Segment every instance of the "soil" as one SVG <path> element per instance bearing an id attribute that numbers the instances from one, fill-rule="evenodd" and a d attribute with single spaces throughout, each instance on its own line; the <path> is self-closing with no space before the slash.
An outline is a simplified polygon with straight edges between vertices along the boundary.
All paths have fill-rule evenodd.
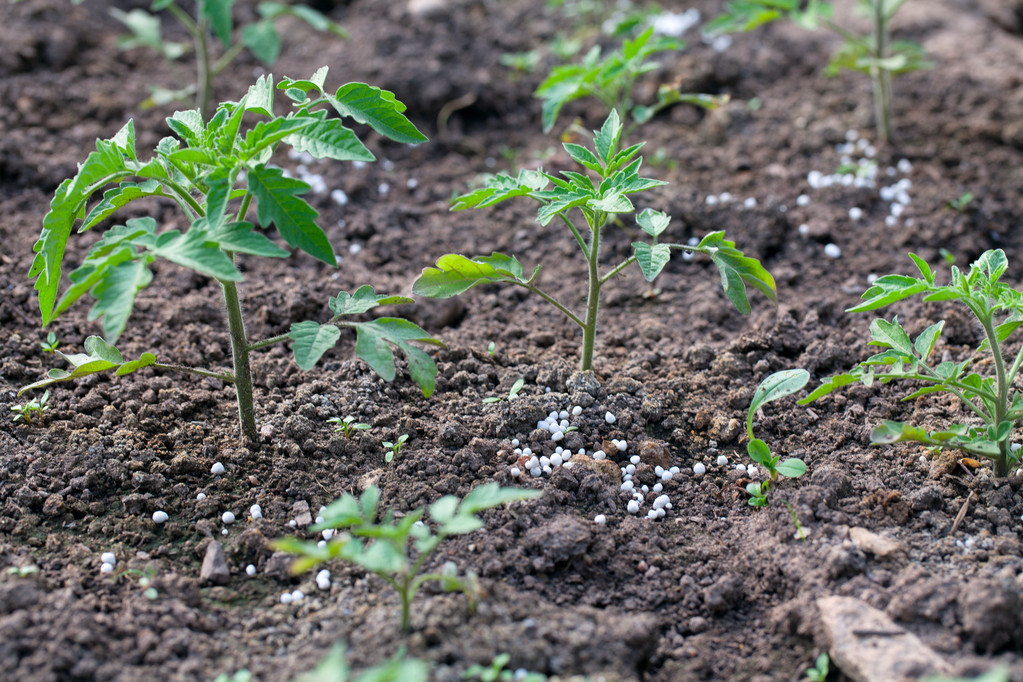
<path id="1" fill-rule="evenodd" d="M 805 408 L 789 399 L 764 408 L 755 428 L 777 453 L 806 460 L 808 475 L 778 484 L 767 509 L 747 505 L 743 419 L 755 386 L 772 371 L 804 366 L 816 379 L 844 371 L 866 356 L 869 316 L 847 314 L 873 273 L 910 272 L 909 250 L 939 268 L 945 249 L 963 267 L 989 247 L 1006 250 L 1012 284 L 1023 279 L 1023 87 L 1023 12 L 1018 2 L 908 2 L 898 18 L 898 36 L 922 42 L 937 67 L 896 79 L 896 140 L 876 152 L 885 183 L 908 177 L 912 201 L 892 227 L 877 188 L 809 188 L 810 171 L 834 172 L 849 129 L 873 139 L 869 82 L 858 74 L 821 75 L 835 38 L 774 24 L 717 50 L 689 31 L 690 46 L 644 80 L 642 97 L 660 82 L 679 80 L 685 90 L 731 95 L 731 104 L 711 113 L 675 106 L 642 128 L 650 174 L 671 183 L 646 195 L 645 204 L 671 213 L 673 242 L 720 230 L 774 273 L 779 306 L 754 293 L 749 318 L 731 309 L 710 263 L 675 258 L 651 290 L 635 269 L 607 286 L 592 381 L 575 374 L 581 336 L 571 323 L 520 290 L 488 285 L 446 302 L 422 301 L 399 310 L 443 340 L 436 394 L 425 400 L 404 369 L 388 384 L 355 357 L 348 337 L 311 372 L 300 372 L 283 346 L 254 358 L 261 443 L 249 448 L 239 439 L 233 389 L 214 380 L 145 371 L 122 379 L 100 376 L 56 387 L 42 423 L 0 423 L 0 567 L 38 566 L 34 575 L 0 574 L 0 677 L 21 680 L 206 680 L 247 667 L 257 680 L 286 680 L 314 666 L 333 643 L 344 640 L 356 670 L 383 661 L 401 647 L 432 664 L 434 680 L 458 680 L 465 669 L 507 651 L 514 669 L 606 680 L 797 680 L 829 644 L 816 603 L 819 596 L 848 595 L 880 609 L 967 676 L 1004 664 L 1023 681 L 1020 604 L 1023 600 L 1023 477 L 995 478 L 986 464 L 976 472 L 912 446 L 870 447 L 869 431 L 880 419 L 908 419 L 934 428 L 967 417 L 959 404 L 935 396 L 903 404 L 896 386 L 852 387 Z M 431 142 L 409 148 L 366 134 L 379 163 L 310 163 L 331 189 L 311 198 L 342 261 L 337 271 L 301 254 L 282 261 L 245 259 L 244 303 L 254 339 L 279 333 L 295 321 L 327 318 L 326 298 L 368 283 L 381 292 L 408 292 L 417 273 L 444 253 L 513 253 L 572 305 L 582 305 L 586 272 L 565 230 L 537 226 L 529 202 L 452 214 L 448 200 L 486 173 L 522 165 L 571 168 L 554 135 L 542 135 L 534 89 L 553 62 L 548 55 L 537 72 L 517 75 L 498 63 L 501 53 L 529 50 L 601 18 L 570 15 L 536 0 L 440 0 L 433 2 L 323 1 L 318 6 L 352 33 L 345 42 L 293 26 L 274 74 L 304 77 L 328 63 L 331 84 L 361 80 L 393 91 Z M 190 62 L 166 64 L 149 51 L 117 51 L 118 26 L 101 2 L 28 1 L 0 6 L 0 236 L 1 389 L 14 406 L 16 390 L 62 362 L 39 348 L 44 337 L 28 271 L 48 198 L 95 144 L 134 117 L 141 150 L 167 134 L 165 109 L 141 110 L 150 83 L 173 87 L 191 78 Z M 414 604 L 411 634 L 397 629 L 398 597 L 383 582 L 351 564 L 334 563 L 330 591 L 317 590 L 311 574 L 294 577 L 269 540 L 306 531 L 288 525 L 372 480 L 399 514 L 489 481 L 541 488 L 542 498 L 483 513 L 486 530 L 446 541 L 429 563 L 477 571 L 485 594 L 472 614 L 464 596 L 426 588 Z M 149 349 L 173 363 L 227 367 L 230 350 L 216 282 L 158 263 L 153 284 L 141 294 L 120 347 L 130 357 Z M 512 479 L 513 438 L 541 453 L 553 450 L 535 422 L 576 404 L 584 408 L 570 441 L 590 452 L 612 439 L 627 439 L 627 452 L 606 448 L 618 465 L 641 453 L 638 481 L 653 483 L 652 464 L 680 467 L 664 488 L 673 505 L 662 520 L 627 513 L 619 466 L 577 466 L 539 478 Z M 953 304 L 910 302 L 890 307 L 912 332 L 946 319 L 938 353 L 965 359 L 982 332 Z M 66 353 L 99 331 L 82 303 L 52 324 Z M 237 99 L 263 67 L 244 55 L 220 78 L 217 99 Z M 213 541 L 222 543 L 231 576 L 224 586 L 200 581 L 202 559 Z M 592 129 L 604 118 L 598 106 L 582 100 L 565 108 L 558 130 L 576 118 Z M 606 263 L 628 254 L 633 235 L 613 227 L 606 232 Z M 325 420 L 350 414 L 374 426 L 346 441 Z M 385 465 L 380 441 L 410 436 L 394 465 Z M 522 377 L 526 382 L 518 401 L 483 404 Z M 124 568 L 155 571 L 156 600 Z M 115 577 L 100 575 L 100 554 L 110 550 L 119 558 Z M 73 237 L 67 263 L 78 263 L 91 238 Z M 895 541 L 894 551 L 880 551 L 858 528 Z M 281 605 L 280 594 L 297 588 L 309 595 L 299 604 Z M 718 14 L 722 2 L 694 1 L 705 19 Z M 967 191 L 975 197 L 961 213 L 946 206 Z M 346 191 L 347 206 L 331 201 L 334 187 Z M 239 521 L 224 528 L 220 514 L 230 509 Z M 912 168 L 883 175 L 904 158 Z M 164 225 L 178 218 L 156 205 Z M 706 202 L 726 191 L 732 202 Z M 257 502 L 264 518 L 245 514 Z"/>

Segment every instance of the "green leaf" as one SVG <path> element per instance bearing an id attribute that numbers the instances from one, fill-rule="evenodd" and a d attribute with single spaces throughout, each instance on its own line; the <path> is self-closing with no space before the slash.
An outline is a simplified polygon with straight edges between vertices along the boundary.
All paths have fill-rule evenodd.
<path id="1" fill-rule="evenodd" d="M 768 403 L 790 395 L 800 390 L 809 382 L 810 374 L 804 369 L 789 369 L 776 372 L 765 378 L 758 386 L 751 401 L 747 416 L 746 425 L 747 432 L 751 439 L 753 438 L 752 421 L 756 412 Z"/>
<path id="2" fill-rule="evenodd" d="M 247 221 L 224 223 L 216 230 L 209 234 L 209 239 L 217 243 L 219 247 L 227 251 L 265 257 L 283 258 L 289 256 L 289 252 L 281 248 L 260 232 L 255 231 L 253 224 Z"/>
<path id="3" fill-rule="evenodd" d="M 488 257 L 478 257 L 473 260 L 458 254 L 445 254 L 436 261 L 436 268 L 425 268 L 420 276 L 413 284 L 412 290 L 414 294 L 431 298 L 448 298 L 459 294 L 479 284 L 489 282 L 525 282 L 522 278 L 522 266 L 515 258 L 495 253 Z"/>
<path id="4" fill-rule="evenodd" d="M 350 295 L 344 291 L 340 291 L 336 297 L 330 298 L 328 304 L 330 309 L 336 317 L 365 313 L 378 306 L 383 305 L 409 304 L 415 302 L 411 298 L 400 296 L 377 295 L 373 287 L 369 285 L 364 285 L 358 288 L 355 293 Z"/>
<path id="5" fill-rule="evenodd" d="M 73 380 L 93 374 L 114 370 L 121 374 L 125 374 L 155 363 L 155 356 L 151 353 L 144 353 L 140 359 L 126 363 L 118 350 L 98 336 L 89 336 L 85 342 L 85 353 L 69 355 L 55 351 L 71 365 L 71 371 L 54 368 L 49 371 L 46 378 L 19 389 L 18 396 L 29 390 L 46 387 L 56 383 Z M 127 367 L 126 371 L 120 371 L 122 367 Z"/>
<path id="6" fill-rule="evenodd" d="M 905 276 L 897 275 L 886 275 L 876 280 L 872 286 L 866 290 L 862 296 L 863 302 L 856 306 L 850 308 L 845 312 L 865 312 L 874 310 L 904 299 L 916 294 L 928 291 L 929 287 L 926 281 Z"/>
<path id="7" fill-rule="evenodd" d="M 314 222 L 319 213 L 297 195 L 306 193 L 310 189 L 307 184 L 296 179 L 284 177 L 281 169 L 261 166 L 251 170 L 247 176 L 248 189 L 256 199 L 258 220 L 265 226 L 272 222 L 287 243 L 336 268 L 336 257 L 324 231 Z"/>
<path id="8" fill-rule="evenodd" d="M 277 143 L 294 135 L 299 135 L 306 130 L 323 122 L 318 116 L 291 116 L 286 118 L 277 117 L 267 121 L 261 121 L 247 132 L 242 147 L 244 151 L 243 157 L 247 159 L 255 156 L 266 149 L 272 149 Z"/>
<path id="9" fill-rule="evenodd" d="M 776 287 L 773 277 L 756 259 L 745 256 L 740 250 L 734 248 L 734 242 L 724 240 L 724 232 L 714 232 L 705 236 L 697 248 L 708 254 L 719 270 L 726 295 L 736 308 L 743 314 L 750 314 L 750 308 L 746 293 L 745 285 L 749 284 L 769 298 L 773 303 L 777 303 Z"/>
<path id="10" fill-rule="evenodd" d="M 183 235 L 176 230 L 171 230 L 160 234 L 151 249 L 151 253 L 177 264 L 221 281 L 240 281 L 244 279 L 231 260 L 215 243 L 208 241 L 206 231 L 201 229 L 191 229 Z"/>
<path id="11" fill-rule="evenodd" d="M 89 320 L 102 319 L 103 334 L 111 343 L 115 343 L 125 328 L 129 317 L 132 311 L 137 293 L 151 283 L 152 277 L 147 260 L 137 260 L 124 262 L 102 270 L 98 283 L 93 287 L 91 292 L 96 301 L 89 314 Z"/>
<path id="12" fill-rule="evenodd" d="M 899 323 L 896 315 L 890 323 L 882 319 L 876 319 L 872 321 L 870 326 L 871 340 L 870 344 L 894 349 L 913 358 L 913 345 L 908 334 Z"/>
<path id="13" fill-rule="evenodd" d="M 751 438 L 747 445 L 747 451 L 751 459 L 758 464 L 767 467 L 772 473 L 774 470 L 774 459 L 767 444 L 762 439 Z"/>
<path id="14" fill-rule="evenodd" d="M 777 474 L 789 478 L 797 478 L 806 473 L 806 465 L 801 459 L 795 458 L 789 458 L 778 463 L 776 467 Z"/>
<path id="15" fill-rule="evenodd" d="M 454 515 L 459 502 L 458 498 L 452 495 L 446 495 L 439 499 L 430 506 L 430 516 L 435 522 L 443 524 L 450 520 Z"/>
<path id="16" fill-rule="evenodd" d="M 586 202 L 589 207 L 597 211 L 608 213 L 632 213 L 635 209 L 628 197 L 624 193 L 612 192 L 598 199 L 591 199 Z"/>
<path id="17" fill-rule="evenodd" d="M 168 126 L 188 147 L 199 148 L 203 146 L 203 137 L 206 129 L 199 109 L 177 111 L 170 117 L 166 119 Z"/>
<path id="18" fill-rule="evenodd" d="M 598 158 L 587 148 L 577 144 L 569 143 L 564 143 L 563 146 L 573 160 L 589 169 L 599 173 L 603 170 L 603 166 Z"/>
<path id="19" fill-rule="evenodd" d="M 287 137 L 283 140 L 297 151 L 309 153 L 316 158 L 343 161 L 374 161 L 375 157 L 363 144 L 353 131 L 344 126 L 339 119 L 328 119 L 317 123 Z"/>
<path id="20" fill-rule="evenodd" d="M 861 374 L 857 374 L 847 373 L 823 379 L 820 386 L 803 399 L 796 401 L 800 405 L 805 405 L 815 401 L 839 388 L 840 388 L 862 380 Z"/>
<path id="21" fill-rule="evenodd" d="M 604 123 L 600 131 L 595 131 L 594 143 L 597 156 L 606 163 L 610 161 L 617 148 L 622 129 L 622 125 L 617 112 L 612 109 Z"/>
<path id="22" fill-rule="evenodd" d="M 655 238 L 659 237 L 670 224 L 671 218 L 666 213 L 647 208 L 636 216 L 636 222 L 643 230 L 647 234 Z"/>
<path id="23" fill-rule="evenodd" d="M 939 322 L 926 328 L 917 338 L 914 342 L 914 349 L 921 360 L 926 361 L 933 349 L 940 335 L 944 325 L 944 320 Z"/>
<path id="24" fill-rule="evenodd" d="M 261 114 L 270 118 L 274 118 L 273 108 L 275 88 L 271 76 L 261 74 L 254 85 L 250 86 L 244 100 L 246 111 L 251 111 Z"/>
<path id="25" fill-rule="evenodd" d="M 660 273 L 670 260 L 671 254 L 670 248 L 664 244 L 650 244 L 642 242 L 633 242 L 634 253 L 638 264 L 646 280 L 652 282 Z"/>
<path id="26" fill-rule="evenodd" d="M 122 207 L 135 200 L 152 196 L 166 196 L 159 182 L 154 179 L 149 179 L 139 183 L 124 181 L 118 187 L 107 190 L 104 194 L 103 199 L 90 210 L 78 231 L 80 233 L 86 231 L 109 217 Z"/>
<path id="27" fill-rule="evenodd" d="M 935 276 L 930 267 L 924 259 L 913 253 L 909 253 L 909 257 L 913 260 L 924 279 L 926 283 L 930 286 L 934 285 Z"/>
<path id="28" fill-rule="evenodd" d="M 467 514 L 472 514 L 511 502 L 536 498 L 542 495 L 541 490 L 523 488 L 501 487 L 495 481 L 475 487 L 463 500 L 459 507 L 458 515 Z"/>
<path id="29" fill-rule="evenodd" d="M 402 113 L 406 110 L 406 106 L 396 99 L 393 93 L 364 83 L 354 82 L 340 87 L 333 96 L 326 97 L 330 103 L 340 115 L 352 118 L 360 123 L 367 124 L 380 134 L 395 141 L 403 143 L 420 143 L 428 140 Z"/>
<path id="30" fill-rule="evenodd" d="M 271 65 L 277 61 L 281 50 L 281 39 L 272 21 L 268 20 L 263 20 L 243 26 L 240 34 L 242 42 L 252 53 L 258 59 L 267 65 Z"/>
<path id="31" fill-rule="evenodd" d="M 295 360 L 301 369 L 308 371 L 315 365 L 326 351 L 334 347 L 340 337 L 340 330 L 334 324 L 322 324 L 312 321 L 305 321 L 290 325 L 289 337 L 293 342 L 293 352 Z"/>
<path id="32" fill-rule="evenodd" d="M 200 14 L 207 19 L 214 33 L 225 47 L 230 47 L 233 27 L 232 8 L 235 0 L 199 0 Z"/>
<path id="33" fill-rule="evenodd" d="M 357 335 L 356 354 L 370 365 L 375 372 L 387 381 L 394 380 L 395 370 L 392 346 L 405 355 L 409 365 L 410 376 L 420 388 L 425 396 L 429 397 L 435 388 L 436 364 L 426 352 L 410 344 L 411 341 L 443 346 L 443 343 L 429 336 L 427 332 L 413 323 L 399 318 L 380 318 L 370 322 L 356 324 Z"/>

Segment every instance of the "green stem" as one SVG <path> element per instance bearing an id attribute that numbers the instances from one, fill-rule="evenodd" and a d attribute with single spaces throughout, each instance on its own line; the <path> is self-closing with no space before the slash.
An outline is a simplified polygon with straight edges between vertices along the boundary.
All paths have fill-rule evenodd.
<path id="1" fill-rule="evenodd" d="M 249 359 L 249 350 L 240 301 L 236 283 L 232 281 L 221 281 L 227 312 L 234 367 L 235 384 L 238 403 L 241 432 L 245 439 L 254 443 L 258 440 L 254 411 L 253 388 Z"/>
<path id="2" fill-rule="evenodd" d="M 203 369 L 180 365 L 155 363 L 151 366 L 156 369 L 174 371 L 193 374 L 203 377 L 221 380 L 230 383 L 234 383 L 235 379 L 233 375 L 227 372 L 215 372 Z"/>
<path id="3" fill-rule="evenodd" d="M 237 42 L 230 47 L 213 65 L 210 72 L 215 76 L 221 72 L 246 48 L 243 42 Z"/>
<path id="4" fill-rule="evenodd" d="M 251 352 L 277 343 L 284 342 L 290 339 L 290 334 L 286 333 L 255 342 L 250 343 L 247 347 L 247 350 Z"/>
<path id="5" fill-rule="evenodd" d="M 551 304 L 565 315 L 572 321 L 585 329 L 585 324 L 583 320 L 562 304 L 550 295 L 533 285 L 524 283 L 514 282 L 536 294 Z"/>
<path id="6" fill-rule="evenodd" d="M 890 38 L 888 20 L 884 10 L 885 0 L 872 0 L 874 13 L 873 20 L 875 56 L 875 63 L 870 69 L 874 92 L 875 122 L 879 141 L 885 143 L 891 139 L 891 125 L 892 113 L 891 72 L 879 64 L 888 57 Z"/>
<path id="7" fill-rule="evenodd" d="M 993 426 L 996 428 L 1005 420 L 1009 387 L 1006 378 L 1005 364 L 991 317 L 974 306 L 970 306 L 976 316 L 983 326 L 989 345 L 995 368 L 997 392 L 997 397 L 994 403 Z M 995 459 L 995 473 L 999 478 L 1008 475 L 1008 446 L 1007 439 L 1003 439 L 998 442 L 999 454 Z"/>
<path id="8" fill-rule="evenodd" d="M 198 29 L 195 39 L 197 70 L 197 105 L 204 121 L 209 121 L 214 113 L 212 107 L 214 95 L 213 90 L 213 80 L 210 61 L 208 38 L 207 20 L 202 16 L 198 23 Z"/>
<path id="9" fill-rule="evenodd" d="M 591 239 L 587 254 L 588 270 L 588 291 L 585 322 L 583 326 L 583 341 L 580 362 L 580 371 L 587 371 L 592 369 L 592 362 L 599 309 L 599 296 L 602 283 L 599 271 L 598 259 L 600 246 L 601 231 L 607 216 L 598 212 L 594 217 L 591 227 Z"/>
<path id="10" fill-rule="evenodd" d="M 634 262 L 637 260 L 634 254 L 608 272 L 600 278 L 601 284 L 604 284 Z"/>

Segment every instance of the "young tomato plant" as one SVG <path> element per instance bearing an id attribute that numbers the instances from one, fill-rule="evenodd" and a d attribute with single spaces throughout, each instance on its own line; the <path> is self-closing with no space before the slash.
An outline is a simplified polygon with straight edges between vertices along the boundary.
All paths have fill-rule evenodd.
<path id="1" fill-rule="evenodd" d="M 424 566 L 431 553 L 447 537 L 469 533 L 484 526 L 476 513 L 510 502 L 535 498 L 542 494 L 540 490 L 501 488 L 495 482 L 476 487 L 463 500 L 451 495 L 444 496 L 429 506 L 429 516 L 434 528 L 421 521 L 426 510 L 418 508 L 398 519 L 392 509 L 379 510 L 380 490 L 375 486 L 368 487 L 358 499 L 347 493 L 327 507 L 323 513 L 324 521 L 310 528 L 314 532 L 330 529 L 345 531 L 336 533 L 321 548 L 318 544 L 287 537 L 273 542 L 276 549 L 300 555 L 292 567 L 293 574 L 300 574 L 325 561 L 338 558 L 354 563 L 379 576 L 398 591 L 401 599 L 401 629 L 407 632 L 410 627 L 410 605 L 419 589 L 426 581 L 438 581 L 446 591 L 463 591 L 473 604 L 477 591 L 475 575 L 471 572 L 461 577 L 448 569 L 438 573 L 422 573 Z"/>
<path id="2" fill-rule="evenodd" d="M 511 401 L 516 399 L 524 385 L 524 379 L 520 378 L 513 383 L 506 397 L 494 396 L 484 398 L 482 402 L 486 404 L 494 403 L 506 400 Z"/>
<path id="3" fill-rule="evenodd" d="M 844 41 L 825 69 L 825 75 L 832 76 L 843 70 L 852 70 L 867 74 L 872 82 L 876 129 L 879 141 L 886 142 L 892 138 L 892 77 L 932 66 L 925 58 L 924 50 L 918 43 L 892 40 L 891 25 L 894 15 L 906 0 L 858 0 L 858 8 L 870 19 L 871 27 L 869 33 L 861 35 L 831 20 L 833 13 L 832 3 L 819 0 L 731 0 L 726 5 L 726 11 L 707 26 L 708 32 L 749 31 L 772 21 L 787 18 L 804 27 L 812 30 L 822 25 L 840 36 Z"/>
<path id="4" fill-rule="evenodd" d="M 296 364 L 307 371 L 339 340 L 343 326 L 357 331 L 356 353 L 387 381 L 395 376 L 393 348 L 407 357 L 411 376 L 428 396 L 433 390 L 437 366 L 426 352 L 409 342 L 440 343 L 411 322 L 393 317 L 358 323 L 349 319 L 381 305 L 412 302 L 406 297 L 377 295 L 371 286 L 360 287 L 353 295 L 343 291 L 327 302 L 333 317 L 325 324 L 309 320 L 293 324 L 288 332 L 261 340 L 251 340 L 245 330 L 238 284 L 244 278 L 235 263 L 237 254 L 279 258 L 290 254 L 255 228 L 273 225 L 284 242 L 334 267 L 336 254 L 316 220 L 318 213 L 302 197 L 311 187 L 268 163 L 281 143 L 323 159 L 371 161 L 375 158 L 339 118 L 328 118 L 324 105 L 399 142 L 412 143 L 426 140 L 402 114 L 404 107 L 391 93 L 360 83 L 348 83 L 332 94 L 323 90 L 327 67 L 322 68 L 309 80 L 283 79 L 278 85 L 295 104 L 287 116 L 275 115 L 273 77 L 261 78 L 240 102 L 221 103 L 214 118 L 205 122 L 197 110 L 180 111 L 166 121 L 176 136 L 161 139 L 151 160 L 139 159 L 131 120 L 114 138 L 99 141 L 74 177 L 60 183 L 45 219 L 30 274 L 34 279 L 44 326 L 88 292 L 96 300 L 88 317 L 100 320 L 106 340 L 91 336 L 85 343 L 87 353 L 63 356 L 72 366 L 71 371 L 52 369 L 48 376 L 21 391 L 104 371 L 124 375 L 148 366 L 189 372 L 230 382 L 236 386 L 242 434 L 252 442 L 257 438 L 249 357 L 252 351 L 277 343 L 291 341 Z M 216 280 L 222 287 L 233 356 L 233 373 L 158 363 L 155 354 L 146 351 L 138 360 L 125 362 L 113 344 L 125 329 L 138 292 L 152 282 L 151 264 L 161 258 Z M 183 233 L 175 229 L 159 230 L 155 218 L 134 218 L 106 230 L 70 277 L 70 285 L 58 300 L 66 244 L 75 224 L 80 233 L 95 227 L 130 203 L 150 196 L 171 199 L 191 226 Z M 111 184 L 100 200 L 90 203 L 96 193 Z M 247 114 L 260 119 L 252 125 L 243 125 Z M 255 201 L 255 217 L 248 216 Z"/>
<path id="5" fill-rule="evenodd" d="M 188 52 L 188 44 L 164 40 L 159 12 L 165 11 L 175 18 L 191 39 L 195 54 L 197 78 L 195 83 L 175 91 L 152 86 L 152 98 L 146 102 L 154 106 L 195 96 L 196 106 L 206 120 L 213 115 L 215 78 L 241 53 L 248 50 L 267 66 L 272 66 L 280 55 L 282 39 L 277 27 L 278 20 L 286 16 L 292 16 L 302 20 L 315 30 L 328 31 L 342 37 L 348 37 L 344 30 L 321 13 L 305 5 L 276 2 L 261 2 L 256 6 L 260 19 L 237 28 L 234 18 L 233 7 L 235 0 L 196 0 L 192 14 L 175 0 L 153 0 L 150 10 L 134 9 L 126 12 L 115 7 L 110 9 L 111 15 L 127 27 L 131 33 L 119 39 L 118 44 L 122 50 L 144 47 L 155 51 L 168 61 L 174 61 Z M 221 46 L 221 55 L 215 58 L 214 47 L 218 41 Z M 77 5 L 85 0 L 71 0 Z"/>
<path id="6" fill-rule="evenodd" d="M 568 102 L 585 97 L 595 97 L 610 111 L 614 111 L 622 121 L 632 119 L 624 134 L 626 138 L 640 125 L 650 120 L 659 111 L 673 104 L 683 102 L 707 108 L 716 107 L 728 99 L 709 95 L 682 93 L 672 85 L 661 85 L 658 89 L 656 102 L 650 105 L 634 103 L 633 91 L 640 76 L 658 68 L 658 63 L 649 58 L 656 54 L 684 49 L 685 43 L 666 36 L 655 37 L 652 26 L 634 39 L 625 39 L 622 47 L 601 58 L 601 49 L 596 45 L 586 54 L 580 63 L 557 66 L 537 88 L 535 96 L 543 100 L 542 113 L 543 129 L 546 134 L 554 127 L 561 109 Z"/>
<path id="7" fill-rule="evenodd" d="M 591 370 L 602 286 L 635 262 L 649 282 L 668 264 L 673 250 L 704 253 L 718 266 L 726 295 L 743 315 L 751 312 L 745 289 L 748 283 L 776 302 L 775 280 L 758 261 L 745 255 L 719 231 L 708 234 L 696 246 L 656 241 L 669 225 L 669 215 L 646 208 L 634 218 L 651 242 L 634 242 L 632 255 L 602 273 L 600 267 L 602 231 L 612 216 L 634 214 L 636 210 L 628 195 L 667 183 L 638 175 L 643 159 L 638 154 L 642 143 L 620 150 L 622 124 L 616 111 L 612 110 L 600 131 L 595 131 L 594 150 L 570 142 L 563 145 L 571 157 L 593 175 L 563 170 L 560 178 L 541 171 L 521 171 L 516 179 L 500 173 L 483 188 L 456 198 L 453 210 L 488 207 L 515 197 L 527 197 L 539 203 L 537 221 L 545 227 L 557 218 L 567 227 L 581 250 L 586 266 L 588 286 L 585 312 L 578 314 L 538 286 L 539 265 L 526 277 L 522 264 L 514 257 L 498 253 L 472 258 L 456 254 L 443 255 L 434 268 L 426 268 L 413 286 L 413 294 L 445 299 L 487 282 L 503 282 L 520 286 L 542 297 L 583 330 L 580 369 Z M 576 209 L 583 219 L 582 228 L 569 215 Z"/>
<path id="8" fill-rule="evenodd" d="M 350 439 L 355 432 L 361 430 L 371 430 L 371 424 L 356 422 L 354 416 L 349 415 L 343 418 L 337 417 L 328 419 L 327 422 L 335 425 L 335 432 L 343 433 L 346 439 Z"/>
<path id="9" fill-rule="evenodd" d="M 755 413 L 768 403 L 790 395 L 800 390 L 808 383 L 811 375 L 804 369 L 792 369 L 774 373 L 763 380 L 754 393 L 748 412 L 746 422 L 746 429 L 749 439 L 747 450 L 751 459 L 769 473 L 770 482 L 752 482 L 747 485 L 747 491 L 751 497 L 748 503 L 752 506 L 760 507 L 768 505 L 767 494 L 771 483 L 776 482 L 782 476 L 789 478 L 798 478 L 806 472 L 806 464 L 799 458 L 790 458 L 783 460 L 772 454 L 767 444 L 753 435 L 753 420 Z"/>
<path id="10" fill-rule="evenodd" d="M 39 399 L 34 398 L 26 402 L 12 406 L 10 409 L 13 414 L 13 422 L 23 421 L 30 427 L 34 418 L 41 423 L 43 413 L 49 410 L 49 401 L 50 393 L 47 389 Z"/>
<path id="11" fill-rule="evenodd" d="M 970 311 L 983 330 L 985 338 L 972 358 L 959 362 L 948 360 L 936 362 L 930 358 L 944 326 L 944 320 L 929 326 L 913 340 L 895 316 L 891 322 L 876 318 L 870 325 L 871 345 L 885 349 L 861 362 L 848 373 L 824 379 L 819 387 L 799 403 L 804 404 L 814 401 L 841 387 L 857 382 L 870 386 L 876 379 L 883 383 L 904 379 L 920 382 L 924 385 L 903 399 L 910 400 L 932 393 L 943 392 L 956 396 L 980 421 L 982 425 L 954 424 L 945 429 L 929 432 L 917 426 L 894 421 L 883 421 L 871 434 L 873 444 L 886 444 L 904 441 L 920 442 L 934 449 L 958 449 L 969 454 L 993 460 L 996 476 L 1005 476 L 1019 456 L 1010 446 L 1009 440 L 1013 427 L 1023 416 L 1023 396 L 1013 386 L 1023 361 L 1023 347 L 1011 358 L 1006 342 L 1023 323 L 1023 293 L 1000 281 L 1008 266 L 1005 253 L 1001 249 L 984 252 L 965 274 L 953 265 L 949 284 L 939 285 L 929 265 L 917 255 L 909 254 L 922 277 L 887 275 L 878 279 L 862 296 L 864 302 L 848 310 L 854 312 L 872 311 L 918 294 L 926 301 L 958 301 Z M 992 367 L 993 375 L 966 371 L 971 364 L 977 367 Z M 976 362 L 977 356 L 986 356 L 990 362 Z"/>
<path id="12" fill-rule="evenodd" d="M 402 434 L 395 442 L 383 441 L 381 444 L 385 451 L 385 462 L 390 463 L 397 457 L 410 436 L 407 434 Z"/>

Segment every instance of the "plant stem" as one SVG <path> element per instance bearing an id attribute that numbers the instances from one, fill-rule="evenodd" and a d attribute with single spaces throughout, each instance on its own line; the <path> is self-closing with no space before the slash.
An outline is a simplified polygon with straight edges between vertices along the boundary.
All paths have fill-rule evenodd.
<path id="1" fill-rule="evenodd" d="M 258 439 L 254 411 L 253 386 L 249 360 L 249 347 L 236 283 L 232 281 L 221 281 L 227 312 L 234 368 L 234 380 L 237 396 L 241 431 L 244 438 L 254 444 Z"/>
<path id="2" fill-rule="evenodd" d="M 214 95 L 213 90 L 213 83 L 210 59 L 208 39 L 207 20 L 202 16 L 198 22 L 198 30 L 195 37 L 195 43 L 197 62 L 197 105 L 204 121 L 209 121 L 213 114 L 212 105 Z"/>
<path id="3" fill-rule="evenodd" d="M 875 49 L 875 63 L 871 68 L 871 75 L 874 93 L 875 122 L 878 137 L 880 142 L 886 143 L 891 139 L 892 97 L 891 72 L 881 65 L 882 61 L 888 58 L 889 45 L 890 41 L 888 19 L 885 12 L 885 0 L 872 0 L 873 6 L 873 22 Z"/>
<path id="4" fill-rule="evenodd" d="M 181 365 L 159 363 L 155 363 L 151 366 L 156 369 L 175 371 L 197 375 L 203 377 L 221 380 L 230 383 L 234 383 L 234 376 L 229 373 L 225 372 L 220 373 L 198 368 Z"/>
<path id="5" fill-rule="evenodd" d="M 588 271 L 588 291 L 585 322 L 583 326 L 583 342 L 580 361 L 580 371 L 586 371 L 591 370 L 599 308 L 599 295 L 602 282 L 599 271 L 598 258 L 599 254 L 601 231 L 606 220 L 606 215 L 598 212 L 594 217 L 591 227 L 591 235 L 589 247 L 587 251 Z"/>
<path id="6" fill-rule="evenodd" d="M 996 331 L 990 316 L 983 311 L 974 309 L 975 314 L 983 326 L 989 345 L 995 369 L 997 392 L 997 398 L 994 402 L 993 426 L 996 430 L 1005 419 L 1007 408 L 1008 388 L 1004 359 L 999 344 Z M 1007 438 L 998 441 L 999 455 L 994 459 L 996 476 L 1003 477 L 1008 474 L 1008 447 Z"/>

